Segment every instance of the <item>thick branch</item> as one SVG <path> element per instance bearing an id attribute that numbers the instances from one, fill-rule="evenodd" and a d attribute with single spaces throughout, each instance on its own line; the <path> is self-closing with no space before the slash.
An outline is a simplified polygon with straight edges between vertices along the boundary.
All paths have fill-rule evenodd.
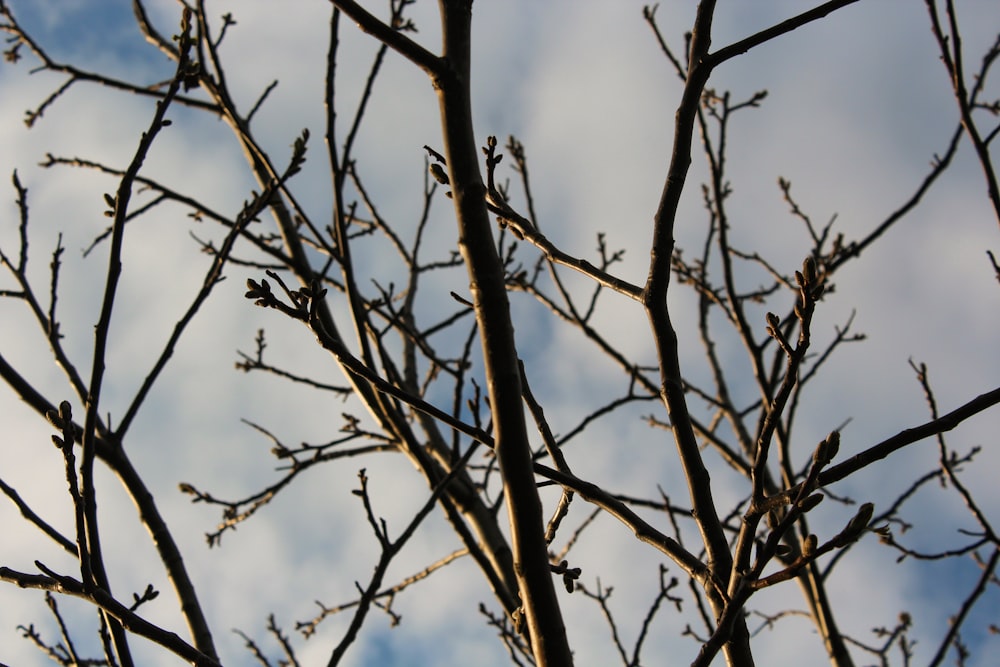
<path id="1" fill-rule="evenodd" d="M 472 122 L 470 79 L 471 39 L 471 0 L 441 0 L 445 67 L 434 79 L 440 105 L 445 149 L 459 230 L 459 245 L 467 268 L 479 330 L 494 423 L 495 451 L 503 482 L 509 518 L 516 574 L 537 666 L 572 665 L 572 659 L 549 567 L 541 503 L 535 483 L 530 446 L 522 403 L 519 364 L 506 289 L 504 269 L 494 242 Z"/>
<path id="2" fill-rule="evenodd" d="M 331 0 L 334 5 L 355 21 L 360 29 L 369 34 L 396 51 L 418 66 L 433 77 L 444 68 L 445 64 L 442 60 L 403 34 L 370 13 L 353 0 Z"/>

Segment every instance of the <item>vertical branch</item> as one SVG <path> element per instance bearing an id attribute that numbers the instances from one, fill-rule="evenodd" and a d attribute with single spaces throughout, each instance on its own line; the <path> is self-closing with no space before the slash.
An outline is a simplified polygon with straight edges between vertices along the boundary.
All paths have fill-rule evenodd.
<path id="1" fill-rule="evenodd" d="M 672 156 L 659 206 L 655 215 L 649 272 L 643 295 L 643 303 L 652 328 L 661 375 L 661 394 L 670 418 L 681 460 L 688 483 L 694 509 L 710 561 L 714 563 L 718 573 L 728 570 L 730 558 L 725 536 L 722 531 L 712 497 L 708 473 L 697 445 L 685 397 L 679 361 L 677 336 L 672 324 L 666 300 L 670 276 L 670 262 L 674 246 L 674 227 L 677 211 L 691 161 L 692 135 L 702 92 L 711 70 L 701 63 L 709 47 L 714 2 L 703 2 L 699 7 L 692 39 L 690 63 L 682 100 L 676 116 Z"/>
<path id="2" fill-rule="evenodd" d="M 356 337 L 362 358 L 367 365 L 372 366 L 373 360 L 365 329 L 366 317 L 358 294 L 347 229 L 347 212 L 343 198 L 343 187 L 346 179 L 344 171 L 349 163 L 349 146 L 345 148 L 343 160 L 339 159 L 336 142 L 335 74 L 337 50 L 339 46 L 339 24 L 340 10 L 334 6 L 331 16 L 329 46 L 325 81 L 326 131 L 325 138 L 330 166 L 334 203 L 331 230 L 343 279 L 344 290 L 348 300 Z M 386 47 L 382 44 L 374 66 L 376 70 Z M 363 108 L 354 119 L 356 128 L 363 113 Z M 374 77 L 369 77 L 368 84 L 369 89 Z"/>
<path id="3" fill-rule="evenodd" d="M 709 581 L 701 581 L 718 619 L 726 607 L 725 584 L 732 562 L 728 544 L 714 502 L 709 474 L 700 452 L 686 401 L 679 359 L 677 335 L 671 321 L 667 300 L 676 215 L 691 161 L 692 138 L 702 93 L 712 68 L 705 60 L 710 44 L 714 2 L 707 0 L 699 5 L 692 34 L 686 82 L 680 106 L 676 112 L 672 155 L 659 205 L 655 215 L 649 272 L 643 294 L 643 302 L 655 342 L 661 382 L 661 396 L 668 413 L 680 459 L 688 485 L 694 515 L 706 549 L 709 565 Z M 741 627 L 739 656 L 727 656 L 732 664 L 752 664 L 745 624 L 737 623 Z"/>
<path id="4" fill-rule="evenodd" d="M 80 493 L 86 527 L 86 543 L 80 547 L 89 557 L 81 557 L 82 581 L 85 587 L 95 587 L 110 592 L 111 588 L 102 557 L 97 516 L 96 492 L 93 472 L 98 424 L 98 414 L 112 312 L 122 268 L 121 256 L 124 230 L 132 186 L 155 138 L 164 125 L 166 110 L 179 89 L 188 68 L 188 54 L 191 46 L 190 29 L 191 11 L 184 9 L 177 71 L 163 99 L 157 102 L 154 116 L 149 128 L 142 136 L 136 154 L 121 180 L 113 203 L 113 215 L 114 219 L 105 290 L 98 322 L 95 329 L 94 358 L 87 397 L 80 469 Z M 104 612 L 105 619 L 110 628 L 118 658 L 123 666 L 132 664 L 125 631 L 118 620 Z"/>
<path id="5" fill-rule="evenodd" d="M 522 403 L 519 365 L 502 264 L 496 248 L 485 200 L 486 190 L 480 173 L 472 120 L 470 81 L 471 35 L 471 0 L 441 0 L 444 66 L 433 76 L 441 111 L 445 150 L 459 230 L 459 244 L 468 272 L 482 346 L 485 371 L 494 421 L 495 451 L 503 482 L 510 524 L 515 567 L 523 609 L 536 663 L 541 666 L 573 664 L 548 561 L 541 502 L 535 484 L 530 447 Z"/>
<path id="6" fill-rule="evenodd" d="M 948 23 L 947 34 L 941 23 L 938 13 L 936 0 L 926 0 L 933 34 L 938 43 L 941 59 L 948 73 L 959 109 L 962 125 L 972 144 L 986 179 L 988 195 L 998 222 L 1000 222 L 1000 187 L 989 150 L 988 143 L 996 134 L 995 130 L 986 140 L 981 135 L 972 114 L 977 105 L 977 97 L 982 90 L 990 67 L 1000 56 L 1000 34 L 984 58 L 982 66 L 976 77 L 976 83 L 971 94 L 967 89 L 963 62 L 962 41 L 953 0 L 946 0 L 945 9 Z"/>

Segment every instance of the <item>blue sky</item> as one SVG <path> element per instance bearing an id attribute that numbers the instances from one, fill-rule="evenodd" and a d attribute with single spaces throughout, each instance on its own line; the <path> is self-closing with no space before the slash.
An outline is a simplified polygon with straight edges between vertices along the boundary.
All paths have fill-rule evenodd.
<path id="1" fill-rule="evenodd" d="M 256 329 L 266 327 L 273 361 L 342 382 L 306 331 L 248 304 L 242 297 L 247 272 L 234 266 L 183 343 L 131 435 L 137 467 L 145 471 L 198 579 L 226 664 L 249 664 L 233 626 L 263 640 L 266 615 L 273 611 L 286 630 L 314 613 L 313 599 L 332 605 L 352 598 L 354 580 L 367 580 L 376 546 L 353 495 L 358 467 L 367 465 L 378 510 L 398 533 L 426 486 L 400 457 L 382 457 L 313 472 L 212 551 L 203 542 L 219 516 L 175 491 L 182 480 L 224 497 L 243 496 L 275 478 L 269 441 L 238 421 L 248 416 L 290 443 L 328 439 L 345 407 L 326 396 L 232 371 L 237 349 L 251 352 Z M 915 190 L 935 152 L 943 151 L 958 117 L 921 3 L 861 2 L 721 67 L 711 84 L 739 99 L 768 88 L 763 108 L 740 113 L 730 128 L 733 234 L 742 243 L 765 247 L 773 262 L 798 266 L 809 241 L 781 201 L 777 177 L 791 178 L 798 202 L 819 222 L 834 216 L 849 239 L 877 224 Z M 592 256 L 597 231 L 627 252 L 618 272 L 636 283 L 644 278 L 650 222 L 662 185 L 680 84 L 643 21 L 638 1 L 480 2 L 475 5 L 474 89 L 478 136 L 515 134 L 527 148 L 540 225 L 556 244 L 575 255 Z M 844 349 L 806 399 L 797 428 L 803 451 L 845 420 L 844 456 L 928 418 L 908 360 L 927 362 L 942 411 L 997 386 L 1000 297 L 983 250 L 1000 248 L 981 173 L 965 144 L 951 169 L 931 191 L 923 207 L 839 279 L 813 327 L 826 340 L 853 310 L 867 341 Z M 15 168 L 30 191 L 32 279 L 45 286 L 50 252 L 61 230 L 66 249 L 60 300 L 67 347 L 86 369 L 104 262 L 101 252 L 84 261 L 79 252 L 106 225 L 102 195 L 116 183 L 67 169 L 42 170 L 36 166 L 47 151 L 125 164 L 151 116 L 150 102 L 78 84 L 29 132 L 20 120 L 62 81 L 46 73 L 29 76 L 27 64 L 0 67 L 0 182 Z M 238 103 L 246 109 L 273 78 L 281 81 L 256 119 L 259 135 L 281 162 L 303 127 L 313 130 L 311 159 L 292 187 L 315 219 L 326 220 L 330 203 L 322 153 L 322 82 L 329 4 L 318 0 L 210 2 L 210 14 L 235 13 L 223 52 Z M 175 209 L 160 212 L 126 237 L 125 275 L 115 323 L 104 410 L 119 415 L 207 267 L 187 234 L 218 235 Z M 386 618 L 374 614 L 345 664 L 464 664 L 471 655 L 484 667 L 507 662 L 475 607 L 490 594 L 472 563 L 462 562 L 396 601 L 404 623 L 390 632 Z M 390 57 L 356 153 L 384 214 L 408 230 L 421 197 L 424 144 L 440 146 L 436 99 L 426 77 L 409 63 Z M 895 554 L 869 540 L 840 564 L 832 594 L 842 603 L 844 629 L 868 641 L 870 627 L 891 624 L 903 608 L 914 613 L 918 655 L 925 659 L 955 607 L 954 582 L 968 582 L 970 563 L 896 568 Z M 171 64 L 137 34 L 127 4 L 46 1 L 9 3 L 55 58 L 147 82 L 169 77 Z M 524 295 L 513 295 L 517 329 L 532 381 L 556 430 L 564 432 L 617 389 L 605 385 L 613 373 L 576 334 L 554 327 Z M 155 145 L 145 172 L 235 215 L 251 186 L 230 133 L 218 120 L 177 112 L 167 139 Z M 669 448 L 640 421 L 646 407 L 594 428 L 569 451 L 574 469 L 618 491 L 685 493 Z M 0 411 L 6 423 L 0 474 L 56 524 L 69 529 L 70 516 L 58 454 L 49 444 L 49 430 L 6 389 L 0 389 Z M 631 640 L 654 584 L 659 557 L 603 516 L 577 549 L 588 588 L 599 575 Z M 121 594 L 153 584 L 168 591 L 129 502 L 112 482 L 100 496 L 105 542 Z M 56 399 L 70 395 L 21 304 L 0 300 L 0 351 Z M 23 622 L 55 633 L 39 594 L 0 586 L 0 662 L 16 665 L 48 664 L 13 628 Z M 997 411 L 979 416 L 948 437 L 957 450 L 983 444 L 979 462 L 964 477 L 994 518 L 1000 509 L 995 487 Z M 833 490 L 880 503 L 935 464 L 934 445 L 928 442 L 913 456 L 864 473 Z M 0 503 L 0 563 L 28 571 L 34 558 L 71 572 L 74 566 L 28 528 L 8 503 Z M 720 3 L 713 44 L 721 46 L 801 10 L 798 2 Z M 577 596 L 563 598 L 580 665 L 616 664 L 604 624 L 593 604 Z M 635 305 L 606 297 L 595 321 L 626 351 L 649 360 L 648 327 Z M 913 515 L 935 517 L 913 533 L 922 545 L 955 544 L 953 527 L 973 527 L 953 496 L 930 494 L 914 502 Z M 755 644 L 760 664 L 800 664 L 803 650 L 820 662 L 821 646 L 808 625 L 793 618 L 794 634 L 761 635 Z M 970 67 L 994 38 L 1000 17 L 992 0 L 959 3 Z M 434 517 L 388 576 L 405 576 L 456 547 L 442 519 Z M 706 173 L 698 147 L 677 235 L 680 245 L 695 249 L 706 224 L 697 188 Z M 666 615 L 644 654 L 653 665 L 668 651 L 689 663 L 697 646 L 675 635 L 689 618 Z M 348 618 L 328 620 L 317 638 L 297 644 L 303 665 L 324 662 Z M 662 3 L 657 15 L 665 35 L 677 45 L 691 20 L 691 3 Z M 0 186 L 0 244 L 9 253 L 17 239 L 14 191 Z M 422 0 L 412 9 L 421 44 L 437 46 L 436 3 Z M 344 21 L 344 63 L 366 62 L 375 47 Z M 695 332 L 681 332 L 684 363 L 693 378 L 707 377 Z M 801 604 L 793 584 L 753 599 L 764 610 Z M 177 26 L 177 3 L 149 0 L 150 13 L 165 34 Z M 434 205 L 431 238 L 448 239 L 454 224 L 446 199 Z M 818 523 L 833 534 L 851 513 L 830 503 Z M 346 99 L 354 99 L 366 67 L 340 69 Z M 166 595 L 146 613 L 169 625 L 178 621 Z M 391 258 L 362 248 L 364 260 L 391 278 Z M 735 370 L 746 364 L 737 345 L 720 341 Z M 1000 605 L 995 593 L 981 603 L 982 618 L 996 618 Z M 744 487 L 721 485 L 719 497 L 742 497 Z M 975 647 L 984 640 L 979 623 L 965 639 Z M 462 281 L 434 283 L 442 294 Z M 678 314 L 692 303 L 676 295 Z"/>

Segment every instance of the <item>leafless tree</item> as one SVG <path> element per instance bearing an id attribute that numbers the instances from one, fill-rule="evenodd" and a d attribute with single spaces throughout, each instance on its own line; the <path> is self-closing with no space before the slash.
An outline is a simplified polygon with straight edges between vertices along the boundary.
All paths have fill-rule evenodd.
<path id="1" fill-rule="evenodd" d="M 227 620 L 213 618 L 187 565 L 203 553 L 181 551 L 177 534 L 195 529 L 170 523 L 135 456 L 132 429 L 142 410 L 155 410 L 157 383 L 225 275 L 247 276 L 245 299 L 299 328 L 276 345 L 259 330 L 252 350 L 238 353 L 237 369 L 309 388 L 339 408 L 326 442 L 294 445 L 249 414 L 250 426 L 273 443 L 274 480 L 231 500 L 193 480 L 179 480 L 181 493 L 221 511 L 221 521 L 206 537 L 211 548 L 312 471 L 380 453 L 405 456 L 425 484 L 404 526 L 384 521 L 364 467 L 353 492 L 380 552 L 353 599 L 327 604 L 289 633 L 272 614 L 265 626 L 281 657 L 269 657 L 259 639 L 240 633 L 259 664 L 301 664 L 296 656 L 335 614 L 350 618 L 325 660 L 338 665 L 376 607 L 398 620 L 392 603 L 416 592 L 427 578 L 447 577 L 458 559 L 473 560 L 494 597 L 467 602 L 498 635 L 497 650 L 519 665 L 586 664 L 564 619 L 567 604 L 597 607 L 607 620 L 607 638 L 625 665 L 672 663 L 641 651 L 669 616 L 690 642 L 682 663 L 752 665 L 756 638 L 779 636 L 788 616 L 806 616 L 832 665 L 910 663 L 913 653 L 910 612 L 865 638 L 846 634 L 830 593 L 860 541 L 882 541 L 908 568 L 945 560 L 971 573 L 928 664 L 969 664 L 963 632 L 985 632 L 969 618 L 987 595 L 996 601 L 1000 535 L 961 472 L 977 464 L 978 447 L 948 445 L 943 434 L 1000 403 L 1000 389 L 946 398 L 952 409 L 940 410 L 925 364 L 911 362 L 929 407 L 886 437 L 852 433 L 852 455 L 840 455 L 840 423 L 830 422 L 826 437 L 810 442 L 795 429 L 809 390 L 845 345 L 863 340 L 852 318 L 832 328 L 815 322 L 837 280 L 917 209 L 964 143 L 973 146 L 996 223 L 1000 223 L 1000 194 L 993 158 L 1000 102 L 989 98 L 988 77 L 1000 53 L 1000 37 L 974 62 L 965 51 L 954 0 L 926 0 L 929 24 L 958 112 L 956 126 L 911 194 L 858 236 L 815 221 L 782 177 L 779 192 L 808 239 L 794 267 L 773 259 L 767 238 L 751 249 L 735 238 L 727 142 L 734 115 L 766 112 L 765 93 L 725 92 L 714 87 L 714 73 L 754 49 L 809 28 L 857 0 L 831 0 L 731 43 L 713 43 L 714 2 L 702 0 L 682 43 L 674 43 L 649 5 L 634 20 L 644 19 L 679 92 L 661 197 L 651 213 L 645 278 L 628 279 L 622 254 L 603 233 L 588 258 L 565 249 L 565 221 L 540 219 L 529 177 L 529 146 L 476 133 L 472 93 L 472 48 L 472 0 L 439 0 L 441 44 L 431 46 L 409 13 L 415 0 L 390 0 L 387 12 L 349 0 L 330 4 L 322 146 L 303 128 L 285 158 L 262 141 L 256 120 L 275 87 L 265 83 L 256 102 L 240 103 L 229 82 L 241 64 L 225 60 L 225 42 L 239 19 L 202 0 L 180 1 L 180 29 L 155 24 L 144 0 L 132 1 L 138 30 L 173 64 L 166 81 L 133 81 L 60 60 L 18 19 L 16 2 L 0 1 L 6 61 L 62 78 L 48 97 L 28 102 L 27 125 L 37 125 L 73 88 L 104 86 L 110 123 L 123 92 L 155 103 L 128 163 L 49 153 L 42 164 L 95 172 L 107 182 L 107 230 L 94 236 L 88 255 L 107 257 L 90 355 L 66 346 L 58 304 L 66 279 L 61 241 L 43 279 L 29 272 L 29 241 L 37 228 L 62 222 L 29 220 L 28 189 L 14 173 L 16 242 L 0 249 L 6 276 L 0 294 L 31 318 L 66 382 L 52 394 L 0 340 L 0 374 L 17 397 L 50 423 L 64 468 L 73 521 L 68 531 L 21 496 L 30 480 L 2 477 L 0 487 L 29 523 L 77 564 L 72 572 L 51 565 L 52 553 L 40 551 L 33 568 L 4 563 L 0 580 L 43 593 L 62 634 L 55 640 L 27 620 L 19 632 L 60 665 L 132 665 L 135 635 L 194 665 L 222 664 L 215 635 Z M 106 399 L 116 299 L 122 291 L 124 239 L 144 235 L 144 219 L 162 211 L 203 224 L 192 237 L 208 263 L 170 332 L 147 331 L 160 351 L 127 401 Z M 394 151 L 425 154 L 422 200 L 403 215 L 388 212 L 391 189 L 370 187 L 376 167 L 360 153 L 358 139 L 388 61 L 408 62 L 413 77 L 426 77 L 439 99 L 440 133 Z M 152 152 L 201 114 L 224 120 L 256 186 L 228 211 L 143 169 Z M 101 520 L 98 502 L 111 478 L 116 478 L 134 504 L 160 561 L 142 565 L 165 570 L 186 628 L 154 621 L 159 590 L 124 595 L 101 539 L 117 527 Z M 544 408 L 559 384 L 543 382 L 557 360 L 535 359 L 531 341 L 514 333 L 522 318 L 542 318 L 590 343 L 593 363 L 607 371 L 590 407 L 556 426 Z M 656 554 L 647 604 L 624 620 L 609 600 L 615 571 L 590 572 L 574 548 L 603 515 L 618 520 L 617 537 Z M 671 443 L 670 469 L 682 471 L 687 493 L 628 486 L 586 464 L 589 455 L 616 446 L 593 436 L 601 424 L 622 432 L 641 418 L 648 426 L 644 442 L 628 443 L 628 456 L 659 462 Z M 908 544 L 909 503 L 937 484 L 962 501 L 972 528 L 941 527 L 934 551 Z M 938 460 L 879 506 L 837 486 L 865 469 L 892 471 L 896 461 L 931 446 L 936 441 Z M 306 374 L 270 361 L 295 339 L 317 343 L 344 383 L 329 383 L 327 368 Z M 78 648 L 79 631 L 58 607 L 64 597 L 82 598 L 97 611 L 102 648 L 95 658 Z M 456 546 L 425 563 L 403 553 L 432 516 L 444 517 Z M 296 184 L 307 159 L 324 163 L 332 214 L 323 220 L 311 211 Z M 645 352 L 636 354 L 601 313 L 626 308 L 647 321 Z M 682 196 L 691 197 L 691 166 L 698 142 L 706 162 L 700 222 L 680 220 Z M 803 605 L 772 613 L 754 605 L 757 592 L 796 582 Z M 377 47 L 367 64 L 341 53 L 356 24 Z M 357 100 L 337 87 L 343 70 L 368 71 Z M 169 283 L 141 286 L 153 310 L 160 293 L 180 289 Z M 680 338 L 701 341 L 702 359 L 682 358 Z M 700 241 L 681 250 L 674 242 L 683 223 L 685 239 L 700 228 Z M 986 248 L 969 261 L 988 262 L 1000 281 L 1000 266 Z M 41 442 L 7 442 L 5 450 L 39 447 Z M 431 225 L 450 217 L 449 233 Z M 981 351 L 995 366 L 996 350 Z"/>

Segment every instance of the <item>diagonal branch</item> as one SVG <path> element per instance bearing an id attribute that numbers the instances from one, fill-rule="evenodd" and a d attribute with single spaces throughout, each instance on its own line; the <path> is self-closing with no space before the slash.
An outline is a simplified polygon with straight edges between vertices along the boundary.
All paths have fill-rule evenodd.
<path id="1" fill-rule="evenodd" d="M 333 4 L 356 22 L 359 28 L 396 51 L 418 66 L 433 77 L 439 74 L 445 67 L 444 60 L 435 55 L 405 35 L 379 19 L 353 0 L 331 0 Z"/>
<path id="2" fill-rule="evenodd" d="M 765 43 L 782 35 L 791 32 L 808 23 L 822 18 L 833 12 L 858 1 L 859 0 L 831 0 L 821 5 L 729 45 L 707 55 L 706 60 L 712 68 L 755 47 Z"/>

